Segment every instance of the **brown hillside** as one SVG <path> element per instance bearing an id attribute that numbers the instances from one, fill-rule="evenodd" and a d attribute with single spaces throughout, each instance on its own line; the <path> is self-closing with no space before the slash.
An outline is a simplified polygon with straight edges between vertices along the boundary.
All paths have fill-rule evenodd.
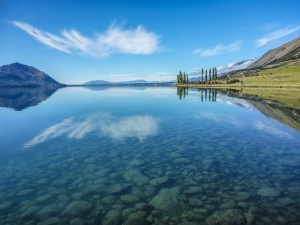
<path id="1" fill-rule="evenodd" d="M 247 69 L 257 68 L 262 67 L 266 65 L 294 59 L 300 58 L 300 36 L 295 39 L 274 49 L 270 50 L 257 60 L 247 67 Z"/>

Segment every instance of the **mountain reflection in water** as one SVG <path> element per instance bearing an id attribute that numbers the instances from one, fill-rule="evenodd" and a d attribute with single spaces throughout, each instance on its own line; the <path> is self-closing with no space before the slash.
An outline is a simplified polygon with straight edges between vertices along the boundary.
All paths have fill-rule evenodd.
<path id="1" fill-rule="evenodd" d="M 56 87 L 20 87 L 16 88 L 0 88 L 0 107 L 12 108 L 13 109 L 17 111 L 21 111 L 29 107 L 38 105 L 41 102 L 45 100 L 51 96 L 57 89 Z"/>
<path id="2" fill-rule="evenodd" d="M 247 108 L 251 110 L 257 109 L 266 116 L 299 131 L 300 131 L 300 109 L 294 108 L 290 106 L 286 106 L 283 102 L 280 103 L 260 98 L 256 96 L 252 95 L 241 95 L 242 90 L 230 89 L 223 89 L 205 88 L 200 89 L 192 89 L 197 90 L 199 94 L 196 96 L 201 99 L 202 103 L 207 101 L 212 102 L 216 101 L 225 103 L 231 105 L 235 105 L 241 107 Z M 189 92 L 188 89 L 190 88 L 182 87 L 177 87 L 177 94 L 180 100 L 186 98 Z M 218 95 L 219 92 L 223 95 Z M 262 127 L 261 125 L 257 127 Z"/>
<path id="3" fill-rule="evenodd" d="M 232 97 L 246 100 L 250 104 L 266 116 L 273 119 L 294 129 L 300 132 L 300 109 L 289 104 L 287 104 L 283 101 L 276 101 L 269 99 L 261 98 L 257 96 L 249 94 L 243 94 L 243 90 L 229 90 L 221 91 Z M 291 95 L 289 100 L 293 100 L 295 102 L 300 100 L 295 97 Z M 278 90 L 281 95 L 285 95 L 284 90 Z M 274 91 L 273 95 L 276 95 L 276 89 Z"/>
<path id="4" fill-rule="evenodd" d="M 223 222 L 227 224 L 250 224 L 299 225 L 300 183 L 300 133 L 266 116 L 270 106 L 262 100 L 237 97 L 218 89 L 186 90 L 179 90 L 183 95 L 180 101 L 176 87 L 166 87 L 162 88 L 148 87 L 143 89 L 122 87 L 88 89 L 81 87 L 69 87 L 61 89 L 42 104 L 20 112 L 0 108 L 0 224 L 87 224 L 91 225 L 104 224 L 202 224 L 211 225 Z M 284 106 L 282 112 L 291 117 Z M 259 111 L 263 106 L 268 109 Z"/>

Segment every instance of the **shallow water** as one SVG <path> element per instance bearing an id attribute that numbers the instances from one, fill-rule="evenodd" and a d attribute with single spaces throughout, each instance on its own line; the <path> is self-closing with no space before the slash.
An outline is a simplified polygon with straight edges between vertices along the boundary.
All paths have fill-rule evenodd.
<path id="1" fill-rule="evenodd" d="M 120 88 L 77 88 L 60 89 L 37 105 L 24 107 L 18 111 L 13 111 L 13 101 L 1 104 L 11 108 L 0 108 L 0 224 L 108 224 L 112 225 L 123 224 L 190 224 L 300 224 L 300 136 L 299 132 L 266 116 L 246 100 L 231 97 L 215 90 L 179 90 L 170 87 Z"/>

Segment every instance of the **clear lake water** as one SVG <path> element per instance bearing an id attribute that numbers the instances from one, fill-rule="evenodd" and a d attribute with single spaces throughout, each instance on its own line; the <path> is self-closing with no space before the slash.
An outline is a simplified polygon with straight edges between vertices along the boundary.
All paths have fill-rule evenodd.
<path id="1" fill-rule="evenodd" d="M 0 225 L 49 225 L 60 224 L 83 225 L 157 225 L 161 224 L 180 225 L 230 225 L 249 224 L 258 225 L 281 224 L 293 225 L 300 224 L 300 132 L 266 115 L 254 106 L 253 102 L 244 99 L 232 97 L 221 91 L 213 90 L 178 90 L 174 87 L 95 87 L 91 88 L 77 87 L 61 88 L 55 92 L 35 91 L 25 92 L 21 88 L 0 98 L 0 201 Z"/>

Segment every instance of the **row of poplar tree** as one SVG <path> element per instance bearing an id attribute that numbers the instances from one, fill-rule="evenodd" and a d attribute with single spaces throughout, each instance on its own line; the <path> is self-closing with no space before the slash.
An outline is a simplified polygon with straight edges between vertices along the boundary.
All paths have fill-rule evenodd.
<path id="1" fill-rule="evenodd" d="M 214 67 L 214 68 L 207 70 L 208 69 L 204 70 L 202 67 L 201 74 L 201 81 L 207 82 L 208 81 L 216 80 L 217 78 L 217 68 Z"/>
<path id="2" fill-rule="evenodd" d="M 184 84 L 189 82 L 188 77 L 188 75 L 184 72 L 182 73 L 181 69 L 179 73 L 177 76 L 177 83 L 180 84 Z"/>
<path id="3" fill-rule="evenodd" d="M 207 70 L 208 69 L 204 70 L 202 67 L 201 72 L 201 80 L 199 81 L 205 82 L 215 80 L 217 79 L 217 68 L 214 67 L 214 68 Z M 177 76 L 177 83 L 180 84 L 185 84 L 189 82 L 188 76 L 189 75 L 184 72 L 180 71 Z"/>

